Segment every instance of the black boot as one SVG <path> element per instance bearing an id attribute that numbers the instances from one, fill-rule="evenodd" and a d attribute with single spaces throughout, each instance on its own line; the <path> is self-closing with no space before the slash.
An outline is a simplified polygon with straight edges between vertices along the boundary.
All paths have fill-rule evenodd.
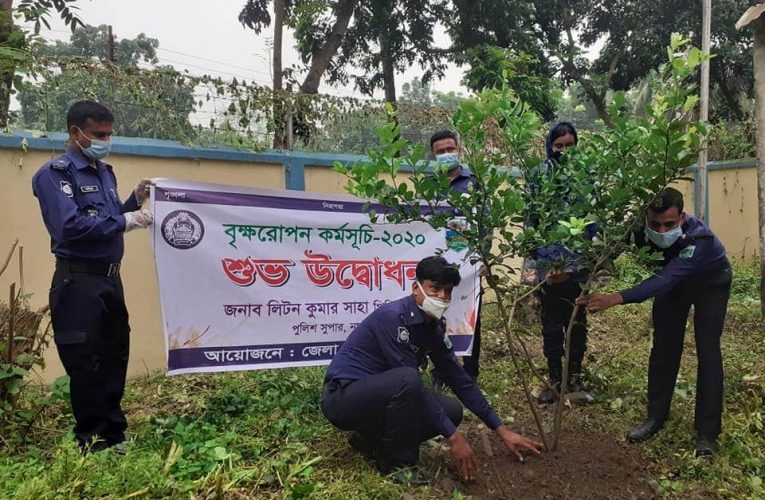
<path id="1" fill-rule="evenodd" d="M 548 380 L 551 386 L 555 388 L 555 391 L 547 388 L 541 392 L 538 398 L 538 402 L 541 404 L 551 404 L 557 400 L 556 390 L 560 394 L 562 374 L 562 363 L 561 358 L 547 358 L 548 370 Z"/>
<path id="2" fill-rule="evenodd" d="M 629 432 L 627 437 L 628 441 L 634 443 L 646 441 L 657 433 L 662 429 L 665 421 L 649 417 L 642 424 L 631 430 Z"/>
<path id="3" fill-rule="evenodd" d="M 363 435 L 353 430 L 348 437 L 348 443 L 353 449 L 363 454 L 366 459 L 371 460 L 375 460 L 379 450 L 377 447 L 372 445 Z"/>
<path id="4" fill-rule="evenodd" d="M 695 448 L 695 453 L 696 457 L 710 457 L 714 455 L 717 450 L 717 446 L 716 439 L 698 435 Z"/>
<path id="5" fill-rule="evenodd" d="M 565 391 L 570 402 L 574 405 L 586 405 L 594 402 L 594 398 L 584 387 L 581 380 L 582 365 L 583 353 L 572 353 L 572 357 L 569 361 L 567 387 Z"/>
<path id="6" fill-rule="evenodd" d="M 583 387 L 581 383 L 581 378 L 583 355 L 584 354 L 572 353 L 569 361 L 567 386 L 566 393 L 584 391 Z"/>

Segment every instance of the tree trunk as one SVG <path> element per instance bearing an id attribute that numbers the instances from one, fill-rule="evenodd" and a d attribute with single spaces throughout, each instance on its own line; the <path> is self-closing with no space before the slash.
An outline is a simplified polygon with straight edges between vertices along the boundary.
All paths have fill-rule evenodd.
<path id="1" fill-rule="evenodd" d="M 394 62 L 390 50 L 390 46 L 388 38 L 385 35 L 380 41 L 384 88 L 385 97 L 385 101 L 392 104 L 395 108 L 397 100 L 396 95 Z"/>
<path id="2" fill-rule="evenodd" d="M 390 104 L 394 112 L 391 120 L 397 125 L 399 125 L 399 120 L 396 112 L 397 104 L 395 82 L 395 74 L 394 63 L 390 48 L 390 42 L 388 37 L 389 31 L 380 37 L 381 58 L 382 64 L 385 101 Z M 398 157 L 401 152 L 397 152 Z M 396 139 L 400 138 L 399 134 Z"/>
<path id="3" fill-rule="evenodd" d="M 761 279 L 760 285 L 761 313 L 765 318 L 765 23 L 760 21 L 755 25 L 753 54 L 754 76 L 754 84 L 756 103 L 755 109 L 757 126 L 757 145 L 758 165 L 757 169 L 758 191 L 759 235 L 759 252 Z"/>
<path id="4" fill-rule="evenodd" d="M 322 76 L 328 67 L 332 58 L 336 53 L 340 46 L 347 30 L 352 15 L 359 0 L 339 0 L 335 9 L 336 19 L 331 31 L 322 46 L 316 50 L 312 55 L 310 69 L 304 81 L 300 87 L 300 93 L 316 94 L 320 85 Z"/>
<path id="5" fill-rule="evenodd" d="M 8 126 L 10 99 L 11 101 L 11 91 L 16 67 L 11 61 L 3 61 L 0 64 L 0 127 L 4 128 Z M 0 0 L 0 44 L 7 42 L 14 29 L 12 14 L 13 0 Z"/>
<path id="6" fill-rule="evenodd" d="M 599 118 L 609 127 L 613 127 L 613 122 L 607 110 L 604 96 L 597 92 L 590 81 L 580 76 L 577 80 L 578 80 L 584 90 L 586 95 L 594 105 Z"/>
<path id="7" fill-rule="evenodd" d="M 273 68 L 273 117 L 275 126 L 273 144 L 273 148 L 278 149 L 287 149 L 291 147 L 287 139 L 286 128 L 287 119 L 285 112 L 283 89 L 282 48 L 283 31 L 285 4 L 284 0 L 274 0 L 274 9 L 275 13 L 274 20 Z"/>

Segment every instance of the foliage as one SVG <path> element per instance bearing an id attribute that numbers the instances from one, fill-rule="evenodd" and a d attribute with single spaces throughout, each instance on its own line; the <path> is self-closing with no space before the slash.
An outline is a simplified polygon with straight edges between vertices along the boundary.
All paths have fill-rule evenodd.
<path id="1" fill-rule="evenodd" d="M 423 0 L 408 0 L 395 2 L 391 0 L 377 0 L 372 2 L 361 2 L 354 12 L 354 22 L 345 35 L 335 63 L 331 66 L 328 76 L 328 83 L 353 81 L 360 91 L 371 96 L 376 89 L 383 88 L 386 93 L 386 99 L 395 101 L 395 87 L 394 74 L 402 72 L 416 63 L 426 69 L 421 79 L 427 83 L 433 76 L 442 76 L 445 66 L 443 56 L 432 50 L 434 43 L 434 29 L 437 24 L 437 3 Z M 363 70 L 360 74 L 353 69 Z"/>
<path id="2" fill-rule="evenodd" d="M 516 270 L 505 263 L 511 259 L 533 255 L 535 249 L 557 245 L 567 248 L 551 266 L 560 270 L 573 266 L 592 273 L 584 288 L 590 289 L 593 277 L 613 269 L 613 258 L 631 250 L 630 237 L 657 192 L 682 176 L 694 160 L 701 146 L 699 135 L 706 132 L 701 124 L 688 117 L 698 98 L 689 80 L 705 56 L 677 34 L 667 50 L 669 62 L 663 66 L 651 103 L 643 117 L 629 119 L 624 110 L 626 102 L 623 94 L 615 94 L 610 110 L 614 127 L 590 134 L 588 141 L 549 168 L 540 168 L 534 145 L 541 126 L 538 116 L 507 88 L 484 90 L 474 98 L 463 101 L 452 121 L 464 145 L 462 157 L 477 181 L 466 194 L 450 190 L 445 170 L 438 166 L 431 173 L 422 144 L 410 144 L 400 136 L 399 126 L 394 122 L 378 128 L 382 147 L 368 152 L 370 163 L 357 163 L 349 169 L 339 163 L 335 168 L 349 178 L 348 191 L 382 206 L 387 222 L 423 221 L 438 229 L 450 227 L 465 241 L 472 252 L 470 259 L 485 266 L 487 283 L 495 292 L 511 352 L 522 341 L 512 334 L 513 311 L 519 298 L 528 294 L 515 276 Z M 528 388 L 527 378 L 520 378 L 543 440 L 546 435 Z M 501 166 L 512 165 L 521 172 L 528 185 L 524 188 L 512 170 Z M 562 405 L 556 412 L 554 443 L 557 443 Z M 598 228 L 596 237 L 586 237 L 591 227 Z M 378 219 L 377 210 L 369 209 L 371 220 Z M 577 310 L 576 306 L 570 323 L 569 334 Z M 485 240 L 497 240 L 493 246 Z M 513 364 L 520 364 L 513 354 Z M 638 253 L 646 256 L 647 248 Z"/>
<path id="3" fill-rule="evenodd" d="M 79 8 L 73 5 L 77 0 L 21 0 L 16 8 L 26 21 L 30 21 L 34 22 L 34 33 L 39 34 L 42 25 L 50 29 L 49 19 L 51 11 L 55 10 L 65 24 L 73 30 L 85 25 L 75 12 Z"/>
<path id="4" fill-rule="evenodd" d="M 476 91 L 486 88 L 495 88 L 506 86 L 513 90 L 518 97 L 540 115 L 545 122 L 553 119 L 562 94 L 558 84 L 552 79 L 551 68 L 543 63 L 536 57 L 526 53 L 500 47 L 481 45 L 467 50 L 464 56 L 460 56 L 471 66 L 464 75 L 463 83 L 469 88 Z"/>
<path id="5" fill-rule="evenodd" d="M 757 158 L 756 141 L 756 126 L 752 118 L 742 122 L 725 121 L 718 122 L 711 126 L 710 130 L 708 148 L 708 156 L 710 160 L 731 160 L 751 158 Z"/>
<path id="6" fill-rule="evenodd" d="M 50 321 L 44 311 L 32 311 L 29 307 L 29 295 L 18 289 L 15 283 L 10 286 L 9 303 L 0 302 L 0 441 L 5 442 L 13 436 L 26 433 L 39 417 L 42 411 L 68 389 L 59 385 L 58 390 L 47 394 L 41 394 L 30 386 L 30 380 L 35 370 L 46 367 L 44 356 L 50 342 Z M 14 255 L 18 250 L 19 278 L 23 282 L 22 255 L 23 250 L 15 241 L 0 271 L 0 275 L 5 272 Z"/>
<path id="7" fill-rule="evenodd" d="M 455 93 L 454 91 L 444 92 L 432 89 L 431 84 L 424 82 L 420 79 L 415 77 L 411 82 L 404 83 L 402 86 L 402 92 L 398 100 L 400 104 L 413 107 L 426 108 L 434 107 L 448 109 L 454 111 L 466 97 L 460 93 Z"/>
<path id="8" fill-rule="evenodd" d="M 104 61 L 109 48 L 106 26 L 87 26 L 73 33 L 69 43 L 58 42 L 54 45 L 43 44 L 39 49 L 38 80 L 21 83 L 19 95 L 21 106 L 21 126 L 41 130 L 66 130 L 66 112 L 73 102 L 83 98 L 90 98 L 102 102 L 113 110 L 116 118 L 115 131 L 118 135 L 174 139 L 189 135 L 192 127 L 188 117 L 195 107 L 194 85 L 169 66 L 145 70 L 138 68 L 139 62 L 155 63 L 158 41 L 141 34 L 134 39 L 121 39 L 115 48 L 115 63 L 98 61 L 98 56 Z"/>
<path id="9" fill-rule="evenodd" d="M 63 58 L 79 58 L 105 61 L 109 60 L 109 34 L 107 25 L 94 26 L 90 25 L 84 25 L 72 33 L 68 42 L 57 40 L 52 44 L 45 44 L 37 47 L 37 56 L 50 59 Z M 148 37 L 142 33 L 133 38 L 120 38 L 114 42 L 114 63 L 124 67 L 138 67 L 139 63 L 157 64 L 157 51 L 160 42 L 156 39 Z"/>
<path id="10" fill-rule="evenodd" d="M 692 43 L 700 44 L 701 2 L 693 0 L 617 0 L 606 3 L 583 0 L 541 0 L 530 2 L 470 2 L 453 0 L 444 11 L 454 19 L 443 19 L 452 40 L 455 58 L 463 57 L 466 49 L 486 44 L 506 48 L 517 53 L 528 53 L 537 58 L 548 76 L 557 73 L 564 86 L 574 83 L 580 85 L 604 122 L 610 124 L 607 107 L 608 93 L 613 90 L 627 91 L 649 73 L 656 70 L 664 60 L 664 49 L 670 42 L 672 32 L 694 33 Z M 726 0 L 715 3 L 712 13 L 713 52 L 717 55 L 711 62 L 712 105 L 711 114 L 712 121 L 723 119 L 742 120 L 747 111 L 741 104 L 741 97 L 752 97 L 751 33 L 735 31 L 735 21 L 751 3 L 744 0 Z M 595 49 L 599 50 L 593 61 L 588 53 Z"/>

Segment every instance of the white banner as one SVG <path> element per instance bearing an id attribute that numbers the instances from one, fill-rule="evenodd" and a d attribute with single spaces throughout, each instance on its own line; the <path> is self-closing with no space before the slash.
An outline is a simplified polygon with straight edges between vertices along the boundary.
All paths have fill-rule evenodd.
<path id="1" fill-rule="evenodd" d="M 168 374 L 273 368 L 327 364 L 352 330 L 379 305 L 411 293 L 417 261 L 441 250 L 448 261 L 461 264 L 462 283 L 454 290 L 447 316 L 447 331 L 458 353 L 470 353 L 480 286 L 475 266 L 465 262 L 465 249 L 453 244 L 447 249 L 446 234 L 423 223 L 393 224 L 371 224 L 360 199 L 344 196 L 163 180 L 158 182 L 152 197 L 154 215 L 153 240 L 168 361 Z"/>

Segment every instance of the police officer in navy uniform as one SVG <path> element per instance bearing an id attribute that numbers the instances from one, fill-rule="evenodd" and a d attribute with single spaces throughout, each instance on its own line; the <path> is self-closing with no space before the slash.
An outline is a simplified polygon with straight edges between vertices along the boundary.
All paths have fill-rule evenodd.
<path id="1" fill-rule="evenodd" d="M 447 166 L 446 174 L 450 181 L 450 190 L 463 193 L 479 188 L 477 179 L 469 172 L 465 171 L 460 163 L 460 149 L 457 135 L 449 130 L 442 130 L 433 134 L 430 139 L 430 148 L 436 162 Z M 481 306 L 483 293 L 481 289 L 476 316 L 471 355 L 463 357 L 463 366 L 465 370 L 474 380 L 478 379 L 480 368 L 479 364 L 481 343 Z M 439 376 L 435 374 L 435 379 Z"/>
<path id="2" fill-rule="evenodd" d="M 129 351 L 129 326 L 120 273 L 120 264 L 124 251 L 123 232 L 150 226 L 153 220 L 151 212 L 139 207 L 149 196 L 150 180 L 142 180 L 125 203 L 120 202 L 113 167 L 101 160 L 110 153 L 114 116 L 100 103 L 85 100 L 74 103 L 66 114 L 70 145 L 65 153 L 42 166 L 32 179 L 33 191 L 39 202 L 44 222 L 51 237 L 51 249 L 57 260 L 49 296 L 54 338 L 62 363 L 70 379 L 70 396 L 75 423 L 75 439 L 84 451 L 101 449 L 116 445 L 122 449 L 127 423 L 120 405 L 124 390 Z"/>
<path id="3" fill-rule="evenodd" d="M 698 219 L 683 212 L 683 198 L 681 192 L 667 187 L 658 195 L 655 203 L 647 210 L 644 236 L 652 248 L 663 253 L 662 268 L 656 274 L 630 289 L 608 295 L 592 294 L 579 299 L 592 312 L 602 311 L 618 304 L 638 303 L 653 297 L 653 342 L 649 361 L 648 384 L 648 414 L 645 422 L 629 432 L 628 441 L 635 442 L 647 440 L 661 429 L 668 417 L 683 348 L 685 330 L 690 307 L 694 306 L 694 329 L 698 360 L 695 419 L 695 429 L 697 433 L 696 452 L 697 456 L 710 456 L 716 451 L 716 439 L 720 432 L 723 398 L 723 370 L 720 341 L 725 319 L 732 278 L 732 271 L 723 246 L 716 236 Z"/>
<path id="4" fill-rule="evenodd" d="M 418 463 L 420 443 L 440 434 L 448 439 L 453 457 L 466 480 L 474 479 L 477 470 L 472 450 L 464 437 L 457 429 L 462 417 L 462 407 L 457 400 L 432 391 L 425 386 L 418 369 L 424 357 L 429 357 L 447 384 L 464 404 L 502 438 L 506 446 L 521 460 L 523 451 L 538 453 L 541 444 L 511 431 L 502 424 L 475 383 L 458 362 L 445 331 L 442 316 L 449 304 L 452 290 L 460 281 L 459 271 L 441 256 L 424 258 L 416 267 L 416 279 L 410 295 L 379 307 L 354 329 L 330 364 L 326 374 L 322 402 L 322 412 L 330 422 L 340 429 L 352 432 L 349 438 L 350 445 L 375 460 L 377 469 L 384 474 L 393 473 L 393 480 L 418 484 L 428 481 L 418 471 L 406 470 Z"/>

